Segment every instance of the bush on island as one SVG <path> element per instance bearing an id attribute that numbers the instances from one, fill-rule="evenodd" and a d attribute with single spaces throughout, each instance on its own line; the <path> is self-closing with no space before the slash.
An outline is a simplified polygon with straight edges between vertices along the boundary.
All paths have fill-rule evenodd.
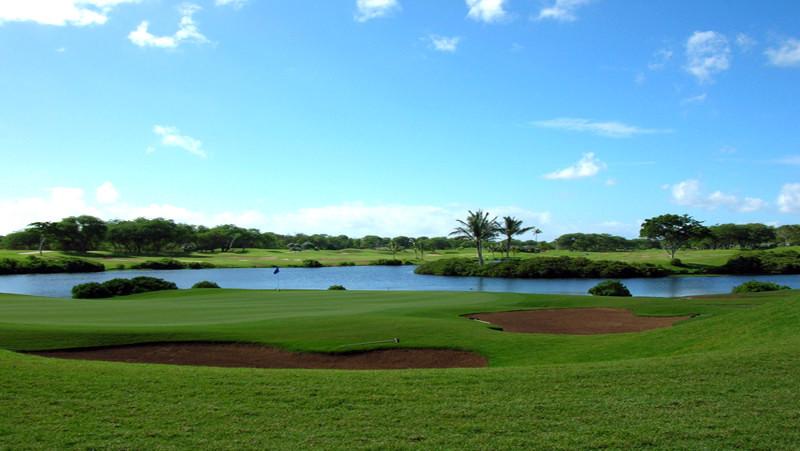
<path id="1" fill-rule="evenodd" d="M 107 298 L 115 296 L 123 296 L 140 293 L 167 290 L 177 290 L 176 284 L 162 279 L 142 276 L 131 279 L 116 278 L 102 283 L 94 282 L 76 285 L 72 289 L 72 297 L 78 299 L 88 299 Z"/>
<path id="2" fill-rule="evenodd" d="M 775 291 L 790 290 L 790 286 L 781 285 L 771 282 L 749 281 L 733 288 L 732 293 L 739 294 L 747 293 L 764 292 Z"/>
<path id="3" fill-rule="evenodd" d="M 202 281 L 195 283 L 192 287 L 192 289 L 206 288 L 210 288 L 219 289 L 220 287 L 217 283 L 210 281 Z"/>
<path id="4" fill-rule="evenodd" d="M 580 257 L 576 258 L 568 257 L 538 257 L 525 259 L 507 260 L 479 266 L 477 261 L 473 259 L 459 258 L 445 259 L 423 263 L 414 270 L 418 274 L 453 276 L 502 277 L 509 278 L 621 278 L 644 277 L 663 277 L 672 273 L 669 269 L 652 264 L 630 263 L 618 261 L 595 261 Z"/>
<path id="5" fill-rule="evenodd" d="M 597 296 L 629 297 L 633 295 L 624 284 L 618 280 L 607 280 L 599 283 L 588 291 L 590 295 Z"/>
<path id="6" fill-rule="evenodd" d="M 342 285 L 338 285 L 338 284 L 336 285 L 332 285 L 328 287 L 328 290 L 335 291 L 343 291 L 347 289 Z"/>

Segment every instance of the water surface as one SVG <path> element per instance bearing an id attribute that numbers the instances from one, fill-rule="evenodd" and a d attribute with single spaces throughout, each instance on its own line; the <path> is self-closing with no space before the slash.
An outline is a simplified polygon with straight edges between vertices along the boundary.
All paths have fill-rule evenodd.
<path id="1" fill-rule="evenodd" d="M 149 276 L 162 278 L 176 283 L 181 288 L 188 288 L 198 281 L 207 280 L 217 282 L 222 288 L 267 289 L 325 289 L 334 284 L 344 285 L 349 290 L 463 291 L 480 291 L 553 294 L 584 294 L 602 279 L 515 279 L 468 277 L 450 277 L 419 275 L 413 273 L 414 267 L 357 266 L 353 267 L 299 268 L 283 268 L 277 276 L 270 268 L 247 269 L 235 268 L 222 268 L 195 270 L 168 270 L 162 271 L 146 270 L 112 271 L 101 273 L 73 274 L 47 274 L 0 276 L 0 292 L 57 297 L 69 297 L 73 285 L 89 282 L 100 282 L 119 277 Z M 735 286 L 749 280 L 769 281 L 800 289 L 800 276 L 780 276 L 710 276 L 624 279 L 624 282 L 635 296 L 674 297 L 721 293 L 728 293 Z"/>

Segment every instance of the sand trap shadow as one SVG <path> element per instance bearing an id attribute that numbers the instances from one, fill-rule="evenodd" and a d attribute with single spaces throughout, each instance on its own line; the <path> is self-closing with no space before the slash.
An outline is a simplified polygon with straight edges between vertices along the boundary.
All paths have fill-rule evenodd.
<path id="1" fill-rule="evenodd" d="M 288 369 L 344 369 L 349 370 L 447 368 L 471 368 L 488 366 L 486 358 L 473 352 L 443 349 L 387 349 L 342 353 L 304 353 L 284 351 L 276 348 L 252 344 L 193 342 L 155 343 L 87 348 L 26 352 L 37 356 L 71 359 L 201 366 Z"/>
<path id="2" fill-rule="evenodd" d="M 637 332 L 661 328 L 669 327 L 677 322 L 689 319 L 692 316 L 658 317 L 638 316 L 626 309 L 600 308 L 568 308 L 563 309 L 548 309 L 468 314 L 464 316 L 471 319 L 478 320 L 502 327 L 503 331 L 526 333 L 586 335 Z"/>

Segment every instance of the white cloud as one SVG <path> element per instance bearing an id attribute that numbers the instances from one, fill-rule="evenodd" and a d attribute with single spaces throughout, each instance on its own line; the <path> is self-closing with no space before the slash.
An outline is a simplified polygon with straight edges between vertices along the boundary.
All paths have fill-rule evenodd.
<path id="1" fill-rule="evenodd" d="M 538 19 L 550 19 L 563 22 L 569 22 L 574 21 L 578 18 L 575 13 L 577 9 L 591 2 L 593 0 L 555 0 L 551 6 L 542 8 L 539 13 Z"/>
<path id="2" fill-rule="evenodd" d="M 461 38 L 459 37 L 449 37 L 434 35 L 430 35 L 429 38 L 432 48 L 436 50 L 441 52 L 452 53 L 456 51 Z"/>
<path id="3" fill-rule="evenodd" d="M 704 103 L 706 101 L 707 97 L 707 93 L 703 93 L 698 95 L 687 97 L 681 100 L 680 104 L 685 105 Z"/>
<path id="4" fill-rule="evenodd" d="M 385 17 L 400 9 L 400 3 L 396 0 L 356 0 L 356 9 L 355 20 L 359 22 L 365 22 L 372 19 L 383 17 Z"/>
<path id="5" fill-rule="evenodd" d="M 157 36 L 149 32 L 149 21 L 142 21 L 137 28 L 129 33 L 128 37 L 131 42 L 138 46 L 143 47 L 174 48 L 178 47 L 181 43 L 196 43 L 200 44 L 209 42 L 205 36 L 200 33 L 193 19 L 193 15 L 202 8 L 193 4 L 183 4 L 179 9 L 181 16 L 178 29 L 173 35 Z"/>
<path id="6" fill-rule="evenodd" d="M 508 15 L 504 9 L 505 0 L 466 0 L 466 4 L 468 8 L 468 17 L 477 21 L 481 21 L 489 23 L 498 21 L 503 19 Z"/>
<path id="7" fill-rule="evenodd" d="M 106 219 L 133 219 L 139 217 L 152 218 L 161 217 L 181 222 L 210 226 L 232 224 L 280 233 L 325 233 L 333 235 L 344 234 L 355 236 L 374 234 L 385 236 L 405 235 L 410 236 L 439 236 L 448 234 L 455 226 L 456 220 L 465 217 L 468 207 L 456 205 L 445 206 L 392 204 L 388 205 L 369 205 L 358 202 L 291 210 L 268 215 L 254 209 L 239 211 L 205 212 L 166 203 L 154 203 L 143 205 L 132 205 L 118 201 L 118 197 L 111 203 L 101 203 L 99 197 L 94 204 L 87 202 L 83 188 L 51 188 L 46 196 L 16 199 L 0 199 L 0 209 L 7 213 L 0 217 L 0 235 L 22 229 L 32 222 L 57 220 L 67 216 L 87 214 Z M 485 209 L 497 216 L 510 215 L 520 218 L 530 225 L 544 226 L 551 223 L 552 217 L 549 212 L 537 212 L 514 206 L 497 206 Z"/>
<path id="8" fill-rule="evenodd" d="M 76 26 L 101 25 L 107 22 L 109 13 L 118 5 L 128 3 L 138 3 L 139 0 L 1 0 L 0 5 L 0 26 L 5 22 L 33 22 L 44 25 L 63 26 L 67 25 Z"/>
<path id="9" fill-rule="evenodd" d="M 603 136 L 615 138 L 627 138 L 635 135 L 661 133 L 666 133 L 670 130 L 646 129 L 619 122 L 611 121 L 597 121 L 581 118 L 554 118 L 556 119 L 534 121 L 533 125 L 539 127 L 581 132 L 587 132 Z"/>
<path id="10" fill-rule="evenodd" d="M 777 203 L 781 212 L 788 213 L 800 212 L 800 183 L 791 183 L 783 185 L 783 186 L 777 200 Z"/>
<path id="11" fill-rule="evenodd" d="M 686 70 L 697 79 L 701 83 L 709 82 L 713 81 L 712 75 L 729 69 L 731 62 L 731 53 L 728 39 L 722 34 L 712 31 L 697 31 L 692 34 L 687 41 L 686 46 L 686 51 L 687 61 Z"/>
<path id="12" fill-rule="evenodd" d="M 702 192 L 699 180 L 689 179 L 667 187 L 671 189 L 672 201 L 678 205 L 714 210 L 721 207 L 727 208 L 731 210 L 745 213 L 759 211 L 767 206 L 767 202 L 759 198 L 745 197 L 742 199 L 734 195 L 725 193 L 721 191 L 715 191 L 708 195 Z"/>
<path id="13" fill-rule="evenodd" d="M 606 168 L 606 164 L 597 159 L 594 153 L 585 153 L 582 157 L 576 164 L 568 167 L 545 175 L 544 178 L 552 180 L 566 180 L 582 178 L 594 176 L 602 170 Z"/>
<path id="14" fill-rule="evenodd" d="M 238 9 L 242 7 L 246 4 L 248 0 L 215 0 L 215 5 L 218 6 L 231 6 L 236 9 Z"/>
<path id="15" fill-rule="evenodd" d="M 618 182 L 617 180 L 613 178 L 610 178 L 606 180 L 605 185 L 611 187 L 615 186 L 619 183 Z"/>
<path id="16" fill-rule="evenodd" d="M 187 135 L 181 135 L 179 130 L 175 127 L 171 126 L 155 125 L 152 131 L 161 138 L 161 145 L 169 147 L 177 147 L 183 149 L 192 154 L 201 158 L 205 158 L 208 156 L 202 147 L 202 142 Z M 150 150 L 152 147 L 148 148 L 148 153 L 152 153 Z"/>
<path id="17" fill-rule="evenodd" d="M 119 194 L 112 182 L 108 181 L 102 184 L 96 189 L 95 193 L 97 202 L 101 204 L 111 204 L 116 203 L 119 198 Z"/>
<path id="18" fill-rule="evenodd" d="M 777 163 L 783 165 L 787 165 L 796 166 L 800 165 L 800 155 L 791 155 L 793 156 L 788 156 L 774 161 Z"/>
<path id="19" fill-rule="evenodd" d="M 789 67 L 800 66 L 800 40 L 791 38 L 785 40 L 776 48 L 772 47 L 767 49 L 765 53 L 770 64 L 779 67 Z"/>

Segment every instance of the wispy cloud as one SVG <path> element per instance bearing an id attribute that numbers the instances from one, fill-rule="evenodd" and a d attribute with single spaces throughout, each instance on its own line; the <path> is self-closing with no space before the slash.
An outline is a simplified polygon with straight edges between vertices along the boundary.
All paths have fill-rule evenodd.
<path id="1" fill-rule="evenodd" d="M 539 20 L 548 19 L 564 22 L 569 22 L 577 20 L 576 11 L 581 7 L 592 2 L 592 0 L 555 0 L 551 6 L 543 7 L 540 11 L 538 17 Z"/>
<path id="2" fill-rule="evenodd" d="M 735 42 L 740 51 L 744 52 L 748 52 L 758 43 L 755 39 L 748 35 L 744 33 L 738 33 L 735 38 Z"/>
<path id="3" fill-rule="evenodd" d="M 686 55 L 687 59 L 686 70 L 697 79 L 700 83 L 712 82 L 714 75 L 730 68 L 731 60 L 731 53 L 728 39 L 723 35 L 714 31 L 695 31 L 688 39 L 686 45 Z"/>
<path id="4" fill-rule="evenodd" d="M 460 42 L 461 38 L 456 36 L 452 37 L 448 37 L 436 35 L 431 35 L 427 38 L 430 40 L 431 46 L 434 49 L 441 52 L 454 53 L 457 49 Z"/>
<path id="5" fill-rule="evenodd" d="M 566 168 L 546 174 L 544 177 L 550 180 L 568 180 L 591 177 L 597 174 L 602 170 L 606 168 L 606 164 L 596 158 L 595 153 L 585 153 L 577 163 Z"/>
<path id="6" fill-rule="evenodd" d="M 239 9 L 243 7 L 248 1 L 249 0 L 215 0 L 215 5 L 218 6 L 231 6 L 236 9 Z"/>
<path id="7" fill-rule="evenodd" d="M 783 186 L 777 200 L 777 203 L 781 212 L 788 213 L 800 212 L 800 183 L 791 183 L 783 185 Z"/>
<path id="8" fill-rule="evenodd" d="M 506 0 L 466 0 L 466 4 L 468 8 L 468 17 L 474 20 L 490 23 L 499 21 L 507 17 L 507 13 L 504 8 Z"/>
<path id="9" fill-rule="evenodd" d="M 157 36 L 149 32 L 149 21 L 142 21 L 136 29 L 129 33 L 128 37 L 131 42 L 136 45 L 142 47 L 175 48 L 184 43 L 196 43 L 200 44 L 209 42 L 207 38 L 199 32 L 196 24 L 193 19 L 193 15 L 202 8 L 193 4 L 183 4 L 179 9 L 181 16 L 178 29 L 173 35 Z"/>
<path id="10" fill-rule="evenodd" d="M 655 52 L 650 63 L 648 65 L 648 69 L 652 71 L 657 71 L 662 69 L 672 60 L 674 53 L 671 49 L 666 48 L 662 48 Z"/>
<path id="11" fill-rule="evenodd" d="M 800 155 L 790 155 L 792 156 L 787 156 L 774 161 L 778 164 L 785 165 L 797 166 L 800 166 Z"/>
<path id="12" fill-rule="evenodd" d="M 397 11 L 401 8 L 398 0 L 356 0 L 356 7 L 355 20 L 359 22 L 365 22 L 377 18 L 385 17 Z"/>
<path id="13" fill-rule="evenodd" d="M 563 130 L 579 132 L 587 132 L 602 136 L 614 138 L 626 138 L 638 135 L 660 133 L 669 133 L 670 130 L 651 129 L 638 127 L 620 122 L 612 121 L 598 121 L 582 118 L 555 118 L 555 119 L 535 121 L 532 124 L 537 127 Z"/>
<path id="14" fill-rule="evenodd" d="M 0 5 L 0 26 L 4 22 L 33 22 L 44 25 L 65 26 L 65 25 L 76 26 L 101 25 L 107 22 L 109 14 L 116 6 L 127 3 L 138 3 L 140 0 L 69 0 L 47 1 L 19 0 L 1 0 Z"/>
<path id="15" fill-rule="evenodd" d="M 731 210 L 745 213 L 759 211 L 767 206 L 767 202 L 759 198 L 751 197 L 740 198 L 734 195 L 725 193 L 721 191 L 715 191 L 710 194 L 705 194 L 701 189 L 700 181 L 693 179 L 689 179 L 667 187 L 671 192 L 673 202 L 678 205 L 687 206 L 712 210 L 722 207 L 727 208 Z"/>
<path id="16" fill-rule="evenodd" d="M 766 55 L 770 64 L 779 67 L 791 67 L 800 66 L 800 40 L 792 38 L 790 38 L 781 42 L 779 46 L 768 48 L 765 52 Z"/>
<path id="17" fill-rule="evenodd" d="M 681 100 L 681 105 L 686 105 L 703 103 L 706 101 L 707 97 L 707 93 L 703 93 L 698 95 L 686 97 Z"/>
<path id="18" fill-rule="evenodd" d="M 154 133 L 161 138 L 161 145 L 168 147 L 175 147 L 183 149 L 191 154 L 201 158 L 207 158 L 207 153 L 203 150 L 201 141 L 187 135 L 182 135 L 176 127 L 171 126 L 155 125 L 153 129 Z M 151 153 L 156 150 L 150 146 L 147 153 Z"/>

